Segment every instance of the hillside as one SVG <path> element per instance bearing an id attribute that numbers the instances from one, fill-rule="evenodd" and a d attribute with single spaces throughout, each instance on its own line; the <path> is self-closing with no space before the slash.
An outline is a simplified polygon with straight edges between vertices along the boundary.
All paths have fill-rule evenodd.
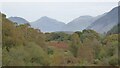
<path id="1" fill-rule="evenodd" d="M 50 32 L 61 31 L 62 26 L 66 25 L 64 23 L 51 18 L 45 16 L 43 17 L 42 17 L 34 22 L 30 23 L 32 26 L 33 27 L 39 29 L 41 29 L 41 31 L 46 32 Z"/>
<path id="2" fill-rule="evenodd" d="M 106 14 L 101 14 L 103 15 L 99 15 L 95 17 L 93 17 L 88 15 L 77 17 L 79 18 L 74 19 L 70 22 L 64 26 L 63 27 L 63 31 L 71 31 L 75 32 L 76 31 L 81 31 L 85 29 L 90 25 L 96 20 L 100 18 Z"/>
<path id="3" fill-rule="evenodd" d="M 119 28 L 120 30 L 120 24 L 116 25 L 115 25 L 112 29 L 107 32 L 108 35 L 113 34 L 119 34 L 120 32 Z"/>
<path id="4" fill-rule="evenodd" d="M 9 17 L 8 19 L 13 22 L 14 22 L 18 24 L 23 24 L 30 23 L 28 21 L 23 18 L 19 17 Z"/>
<path id="5" fill-rule="evenodd" d="M 81 16 L 77 18 L 72 20 L 72 21 L 67 24 L 64 24 L 64 23 L 51 18 L 47 17 L 46 16 L 42 17 L 36 21 L 31 23 L 30 23 L 32 27 L 37 28 L 42 30 L 40 31 L 47 32 L 53 32 L 62 31 L 71 32 L 80 31 L 84 29 L 88 26 L 93 22 L 103 16 L 104 15 L 101 15 L 99 16 L 94 17 L 90 16 Z"/>
<path id="6" fill-rule="evenodd" d="M 84 29 L 94 21 L 93 17 L 89 16 L 81 16 L 73 20 L 64 26 L 63 29 L 65 31 L 79 31 Z"/>
<path id="7" fill-rule="evenodd" d="M 109 31 L 113 26 L 117 25 L 118 21 L 118 7 L 116 7 L 114 8 L 104 16 L 100 18 L 94 22 L 89 26 L 88 25 L 87 29 L 92 29 L 100 33 L 103 33 Z"/>
<path id="8" fill-rule="evenodd" d="M 103 39 L 96 31 L 92 30 L 88 30 L 78 31 L 71 34 L 69 34 L 62 32 L 58 32 L 44 33 L 40 31 L 42 30 L 32 28 L 30 25 L 26 24 L 15 25 L 13 22 L 7 19 L 5 14 L 1 14 L 0 15 L 2 15 L 2 65 L 5 66 L 80 66 L 91 65 L 100 66 L 104 65 L 111 66 L 117 66 L 118 64 L 118 44 L 120 41 L 118 41 L 118 34 L 105 35 Z M 42 21 L 47 21 L 46 18 Z"/>

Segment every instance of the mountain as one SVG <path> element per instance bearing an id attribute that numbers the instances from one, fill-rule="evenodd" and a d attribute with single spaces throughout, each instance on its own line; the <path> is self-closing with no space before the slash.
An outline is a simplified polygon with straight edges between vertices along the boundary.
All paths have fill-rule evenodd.
<path id="1" fill-rule="evenodd" d="M 103 33 L 109 31 L 111 29 L 112 29 L 113 26 L 117 25 L 118 21 L 118 7 L 113 8 L 110 12 L 107 13 L 103 16 L 95 21 L 89 26 L 88 25 L 87 29 L 92 29 L 100 33 Z"/>
<path id="2" fill-rule="evenodd" d="M 63 29 L 65 29 L 65 31 L 76 31 L 84 29 L 87 25 L 91 24 L 92 20 L 93 22 L 93 17 L 89 16 L 81 16 L 73 20 L 66 25 L 65 25 Z"/>
<path id="3" fill-rule="evenodd" d="M 23 18 L 19 17 L 9 17 L 8 19 L 13 22 L 16 22 L 17 24 L 21 24 L 30 23 L 28 21 Z"/>
<path id="4" fill-rule="evenodd" d="M 83 16 L 81 16 L 73 20 L 63 27 L 63 30 L 66 31 L 80 31 L 86 28 L 92 23 L 99 18 L 103 16 L 104 15 L 101 15 L 94 17 L 87 15 Z"/>
<path id="5" fill-rule="evenodd" d="M 119 31 L 120 27 L 120 24 L 116 25 L 115 25 L 112 29 L 107 32 L 107 35 L 113 34 L 117 34 L 120 33 L 120 29 Z"/>
<path id="6" fill-rule="evenodd" d="M 55 32 L 62 31 L 71 32 L 80 31 L 86 29 L 91 29 L 97 31 L 98 33 L 102 33 L 107 32 L 111 29 L 113 28 L 113 26 L 117 25 L 118 21 L 118 8 L 120 7 L 116 7 L 114 8 L 110 11 L 101 15 L 94 17 L 88 15 L 77 17 L 79 18 L 74 19 L 70 22 L 67 24 L 64 23 L 56 20 L 57 19 L 53 19 L 46 16 L 42 17 L 39 19 L 35 21 L 30 23 L 30 25 L 34 28 L 40 29 L 42 32 Z M 8 19 L 14 22 L 18 22 L 16 23 L 20 24 L 28 23 L 28 21 L 22 18 L 18 17 L 12 17 L 8 18 Z"/>
<path id="7" fill-rule="evenodd" d="M 62 26 L 66 25 L 65 24 L 65 23 L 58 21 L 54 19 L 50 18 L 46 16 L 42 17 L 36 21 L 31 23 L 30 23 L 32 27 L 39 29 L 43 32 L 50 32 L 61 31 Z"/>
<path id="8" fill-rule="evenodd" d="M 46 16 L 42 17 L 36 21 L 31 23 L 30 23 L 33 28 L 35 28 L 39 29 L 43 32 L 60 32 L 58 31 L 71 32 L 80 31 L 84 29 L 96 20 L 105 15 L 104 13 L 103 15 L 101 15 L 94 17 L 86 15 L 85 16 L 81 16 L 73 20 L 67 24 L 65 24 L 62 22 L 56 20 L 48 17 Z"/>

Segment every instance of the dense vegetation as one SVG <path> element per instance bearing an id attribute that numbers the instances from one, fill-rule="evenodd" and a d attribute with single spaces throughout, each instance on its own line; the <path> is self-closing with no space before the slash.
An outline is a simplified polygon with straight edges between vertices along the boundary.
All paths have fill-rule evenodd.
<path id="1" fill-rule="evenodd" d="M 112 29 L 107 32 L 108 35 L 112 34 L 116 34 L 120 33 L 120 29 L 119 31 L 120 27 L 120 23 L 116 24 L 118 25 L 115 25 Z"/>
<path id="2" fill-rule="evenodd" d="M 2 49 L 3 66 L 73 66 L 96 65 L 94 66 L 101 65 L 114 65 L 112 66 L 118 65 L 118 41 L 118 34 L 114 34 L 106 35 L 107 36 L 100 35 L 96 32 L 92 30 L 83 30 L 82 32 L 78 31 L 73 33 L 74 34 L 67 34 L 63 32 L 44 33 L 43 34 L 40 30 L 31 28 L 32 27 L 28 24 L 25 24 L 19 25 L 10 21 L 6 18 L 6 15 L 2 14 L 2 32 L 3 42 Z"/>

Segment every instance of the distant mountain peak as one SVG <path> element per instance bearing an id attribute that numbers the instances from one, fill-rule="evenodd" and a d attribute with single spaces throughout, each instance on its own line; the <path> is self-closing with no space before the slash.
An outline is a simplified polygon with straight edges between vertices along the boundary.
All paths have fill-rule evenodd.
<path id="1" fill-rule="evenodd" d="M 46 19 L 50 19 L 50 18 L 46 16 L 42 16 L 44 17 L 41 17 L 41 19 L 48 18 Z"/>
<path id="2" fill-rule="evenodd" d="M 76 31 L 80 31 L 84 29 L 88 26 L 94 21 L 96 20 L 96 17 L 93 17 L 89 15 L 83 15 L 85 16 L 81 16 L 79 17 L 74 19 L 64 26 L 63 25 L 63 30 L 66 31 L 72 31 L 72 32 Z"/>
<path id="3" fill-rule="evenodd" d="M 85 16 L 81 16 L 71 21 L 72 23 L 72 21 L 81 20 L 86 20 L 94 18 L 93 17 L 89 15 L 83 15 Z"/>
<path id="4" fill-rule="evenodd" d="M 59 23 L 57 22 L 64 24 L 65 24 L 65 23 L 52 18 L 45 16 L 42 17 L 34 22 L 40 22 L 42 23 L 45 22 L 43 23 L 48 22 L 55 23 L 53 22 Z"/>
<path id="5" fill-rule="evenodd" d="M 45 16 L 42 17 L 36 21 L 46 20 L 44 21 L 50 21 L 48 20 L 52 21 L 50 20 L 58 21 L 55 19 L 53 19 L 49 17 Z"/>
<path id="6" fill-rule="evenodd" d="M 9 17 L 8 19 L 13 22 L 15 22 L 19 24 L 22 24 L 29 23 L 27 20 L 21 17 L 15 17 L 17 16 L 13 17 Z"/>
<path id="7" fill-rule="evenodd" d="M 34 22 L 30 23 L 32 26 L 32 27 L 37 28 L 44 32 L 48 32 L 61 31 L 62 26 L 66 25 L 65 24 L 65 23 L 58 21 L 55 19 L 49 18 L 51 17 L 44 16 Z"/>

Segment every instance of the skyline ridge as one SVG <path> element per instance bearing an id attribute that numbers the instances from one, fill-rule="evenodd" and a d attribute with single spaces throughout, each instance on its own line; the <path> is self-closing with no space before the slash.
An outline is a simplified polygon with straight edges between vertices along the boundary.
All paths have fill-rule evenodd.
<path id="1" fill-rule="evenodd" d="M 112 2 L 101 3 L 97 2 L 85 2 L 87 3 L 83 2 L 85 3 L 80 2 L 76 3 L 78 2 L 54 2 L 50 3 L 52 2 L 40 3 L 42 2 L 34 3 L 36 2 L 30 3 L 29 2 L 27 3 L 22 2 L 24 3 L 19 2 L 21 3 L 4 3 L 2 4 L 2 8 L 1 12 L 6 14 L 8 18 L 9 17 L 15 15 L 13 16 L 17 16 L 27 19 L 25 20 L 29 20 L 31 22 L 36 20 L 41 17 L 46 16 L 50 17 L 51 18 L 56 19 L 63 22 L 67 23 L 74 19 L 79 17 L 80 16 L 89 15 L 94 17 L 102 14 L 108 12 L 118 5 L 118 3 Z M 22 11 L 23 10 L 25 11 Z"/>

